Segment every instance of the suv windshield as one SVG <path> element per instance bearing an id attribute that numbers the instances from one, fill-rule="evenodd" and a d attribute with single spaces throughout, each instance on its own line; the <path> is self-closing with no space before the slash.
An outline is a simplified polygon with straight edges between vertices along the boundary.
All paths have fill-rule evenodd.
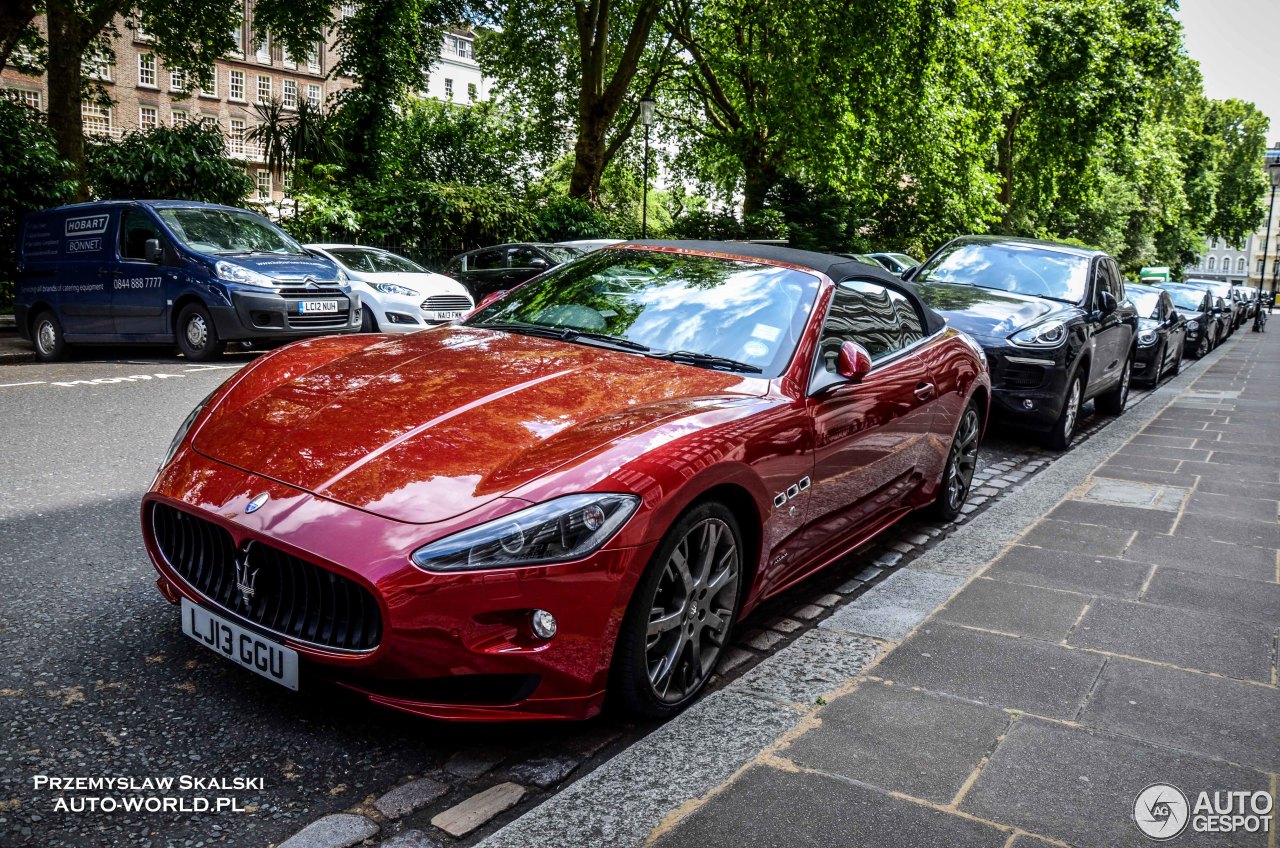
<path id="1" fill-rule="evenodd" d="M 174 235 L 192 250 L 203 253 L 225 255 L 255 253 L 306 255 L 301 246 L 288 235 L 265 219 L 248 212 L 224 209 L 170 207 L 155 210 Z"/>
<path id="2" fill-rule="evenodd" d="M 575 332 L 620 340 L 622 346 L 654 354 L 678 352 L 699 357 L 719 357 L 757 368 L 764 377 L 776 377 L 785 369 L 813 306 L 820 280 L 815 275 L 781 267 L 711 257 L 644 250 L 612 249 L 589 254 L 577 262 L 554 269 L 475 313 L 465 323 L 472 326 L 494 325 L 519 331 L 520 327 L 562 329 L 569 341 Z"/>
<path id="3" fill-rule="evenodd" d="M 927 263 L 914 278 L 913 282 L 953 283 L 1044 297 L 1077 304 L 1084 300 L 1088 286 L 1089 258 L 1038 246 L 1000 243 L 960 242 L 946 247 Z"/>
<path id="4" fill-rule="evenodd" d="M 328 251 L 344 265 L 353 271 L 369 273 L 428 273 L 425 269 L 410 260 L 387 252 L 353 248 L 335 248 Z"/>

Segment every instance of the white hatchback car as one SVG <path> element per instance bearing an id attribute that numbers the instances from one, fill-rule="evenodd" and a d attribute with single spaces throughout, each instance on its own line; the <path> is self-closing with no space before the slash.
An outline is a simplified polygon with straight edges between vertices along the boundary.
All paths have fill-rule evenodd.
<path id="1" fill-rule="evenodd" d="M 474 308 L 473 298 L 462 284 L 441 274 L 430 272 L 408 259 L 382 249 L 348 244 L 307 244 L 305 248 L 338 264 L 350 278 L 353 293 L 358 295 L 362 309 L 362 332 L 410 332 L 461 318 Z"/>

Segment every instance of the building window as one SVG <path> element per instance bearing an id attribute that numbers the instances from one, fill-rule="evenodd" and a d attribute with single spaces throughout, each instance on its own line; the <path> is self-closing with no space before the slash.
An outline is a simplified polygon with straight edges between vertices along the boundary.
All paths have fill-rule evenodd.
<path id="1" fill-rule="evenodd" d="M 170 123 L 171 127 L 178 127 L 186 124 L 189 119 L 189 115 L 186 110 L 171 110 Z"/>
<path id="2" fill-rule="evenodd" d="M 257 102 L 261 104 L 269 104 L 272 98 L 272 77 L 258 74 L 257 79 Z"/>
<path id="3" fill-rule="evenodd" d="M 282 184 L 282 189 L 285 194 L 290 194 L 293 189 L 293 178 L 291 170 L 286 170 L 283 175 Z"/>
<path id="4" fill-rule="evenodd" d="M 264 35 L 256 41 L 255 48 L 255 58 L 261 64 L 270 64 L 272 57 L 268 37 Z"/>
<path id="5" fill-rule="evenodd" d="M 229 99 L 236 101 L 245 101 L 245 75 L 243 71 L 231 70 L 229 73 Z"/>
<path id="6" fill-rule="evenodd" d="M 473 58 L 473 42 L 471 39 L 454 35 L 446 35 L 445 40 L 445 53 L 467 59 Z"/>
<path id="7" fill-rule="evenodd" d="M 314 73 L 319 73 L 321 70 L 320 45 L 317 43 L 311 46 L 307 56 L 308 70 Z"/>
<path id="8" fill-rule="evenodd" d="M 256 172 L 256 186 L 257 190 L 256 194 L 258 200 L 266 201 L 271 199 L 272 191 L 272 176 L 269 170 L 260 170 Z"/>
<path id="9" fill-rule="evenodd" d="M 158 125 L 158 111 L 157 107 L 147 106 L 140 106 L 138 125 L 141 130 L 146 131 L 155 129 Z"/>
<path id="10" fill-rule="evenodd" d="M 297 107 L 298 93 L 297 82 L 294 80 L 286 79 L 282 81 L 282 104 L 284 108 L 293 109 Z"/>
<path id="11" fill-rule="evenodd" d="M 87 77 L 101 81 L 112 81 L 112 65 L 109 54 L 104 51 L 98 50 L 86 56 L 84 65 Z"/>
<path id="12" fill-rule="evenodd" d="M 1246 261 L 1244 257 L 1239 257 L 1237 263 L 1237 272 L 1243 274 L 1246 270 Z"/>
<path id="13" fill-rule="evenodd" d="M 474 83 L 468 83 L 467 86 L 468 99 L 473 102 L 477 100 L 478 92 L 477 85 Z"/>
<path id="14" fill-rule="evenodd" d="M 1207 270 L 1211 271 L 1215 270 L 1216 261 L 1216 257 L 1209 257 L 1207 263 Z"/>
<path id="15" fill-rule="evenodd" d="M 99 104 L 85 102 L 81 107 L 83 126 L 85 134 L 105 135 L 110 136 L 113 130 L 112 121 L 112 107 Z"/>
<path id="16" fill-rule="evenodd" d="M 245 151 L 245 138 L 246 130 L 245 121 L 238 119 L 231 119 L 229 123 L 228 148 L 229 153 L 236 155 L 243 155 Z"/>
<path id="17" fill-rule="evenodd" d="M 27 89 L 7 89 L 4 94 L 11 100 L 37 110 L 42 109 L 42 96 L 40 91 Z"/>
<path id="18" fill-rule="evenodd" d="M 230 32 L 230 36 L 232 43 L 231 54 L 237 56 L 242 57 L 244 54 L 244 39 L 245 21 L 242 15 L 236 25 Z"/>
<path id="19" fill-rule="evenodd" d="M 446 99 L 452 100 L 454 92 L 453 81 L 452 79 L 446 78 L 444 81 L 444 90 Z"/>
<path id="20" fill-rule="evenodd" d="M 178 70 L 171 70 L 169 83 L 171 92 L 180 93 L 185 92 L 186 88 L 186 77 L 185 72 Z"/>
<path id="21" fill-rule="evenodd" d="M 341 20 L 347 20 L 353 17 L 356 13 L 356 4 L 352 2 L 345 2 L 340 5 L 340 14 Z"/>
<path id="22" fill-rule="evenodd" d="M 138 53 L 138 84 L 140 87 L 157 88 L 157 73 L 156 58 L 153 53 Z"/>
<path id="23" fill-rule="evenodd" d="M 307 98 L 308 102 L 312 107 L 319 108 L 321 104 L 321 85 L 312 83 L 307 85 Z"/>
<path id="24" fill-rule="evenodd" d="M 1256 267 L 1256 271 L 1260 276 L 1264 270 L 1264 259 L 1258 259 Z"/>

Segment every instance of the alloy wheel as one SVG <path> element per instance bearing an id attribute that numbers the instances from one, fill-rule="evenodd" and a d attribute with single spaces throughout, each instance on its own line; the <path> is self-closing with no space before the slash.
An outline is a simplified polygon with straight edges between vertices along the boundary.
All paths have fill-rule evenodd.
<path id="1" fill-rule="evenodd" d="M 681 538 L 665 564 L 656 588 L 647 623 L 645 650 L 646 669 L 653 695 L 665 703 L 677 703 L 697 691 L 711 674 L 727 637 L 737 604 L 741 555 L 733 532 L 724 521 L 713 517 L 698 522 Z"/>
<path id="2" fill-rule="evenodd" d="M 1064 412 L 1063 433 L 1068 441 L 1073 433 L 1080 406 L 1081 388 L 1079 380 L 1072 380 Z"/>
<path id="3" fill-rule="evenodd" d="M 1131 379 L 1132 363 L 1132 358 L 1126 361 L 1122 374 L 1120 390 L 1119 407 L 1122 410 L 1127 403 Z"/>
<path id="4" fill-rule="evenodd" d="M 978 453 L 979 427 L 977 411 L 971 407 L 965 412 L 953 441 L 947 467 L 946 494 L 948 508 L 954 512 L 958 512 L 967 499 L 976 469 Z"/>

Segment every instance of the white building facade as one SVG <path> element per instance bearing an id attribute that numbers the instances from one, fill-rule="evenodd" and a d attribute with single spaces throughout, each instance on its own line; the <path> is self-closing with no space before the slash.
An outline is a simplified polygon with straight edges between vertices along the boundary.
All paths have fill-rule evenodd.
<path id="1" fill-rule="evenodd" d="M 491 82 L 482 74 L 474 56 L 475 34 L 466 30 L 455 30 L 446 34 L 443 47 L 439 61 L 431 67 L 426 77 L 424 94 L 442 101 L 465 105 L 490 98 Z"/>
<path id="2" fill-rule="evenodd" d="M 1250 235 L 1243 249 L 1230 248 L 1223 239 L 1206 239 L 1204 252 L 1195 265 L 1187 266 L 1183 275 L 1199 278 L 1223 280 L 1256 288 L 1261 280 L 1264 290 L 1274 292 L 1280 285 L 1280 198 L 1277 198 L 1276 211 L 1271 217 L 1271 232 L 1265 233 L 1267 217 L 1265 213 L 1262 225 Z M 1280 143 L 1267 150 L 1266 159 L 1268 163 L 1280 159 Z M 1265 201 L 1270 205 L 1271 193 L 1269 189 Z M 1263 253 L 1266 249 L 1265 270 Z"/>

